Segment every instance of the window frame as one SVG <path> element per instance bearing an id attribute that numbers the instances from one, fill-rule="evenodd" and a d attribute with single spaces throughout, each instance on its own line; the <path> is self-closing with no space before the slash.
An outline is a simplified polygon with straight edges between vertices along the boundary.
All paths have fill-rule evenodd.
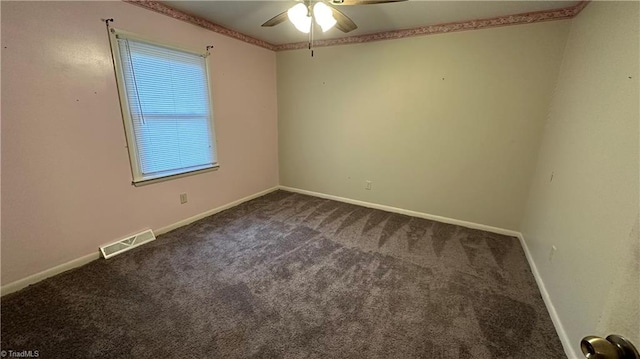
<path id="1" fill-rule="evenodd" d="M 127 146 L 132 178 L 132 185 L 137 187 L 154 183 L 185 177 L 217 170 L 220 166 L 218 158 L 217 143 L 215 135 L 215 127 L 213 99 L 213 95 L 211 87 L 211 77 L 209 61 L 209 56 L 200 52 L 169 44 L 157 41 L 129 32 L 114 28 L 110 28 L 109 34 L 110 46 L 111 50 L 122 118 Z M 213 164 L 208 167 L 172 174 L 167 174 L 155 176 L 143 176 L 139 163 L 138 146 L 136 141 L 128 96 L 127 96 L 120 51 L 117 39 L 118 36 L 128 39 L 172 50 L 179 51 L 194 55 L 205 57 L 204 66 L 207 84 L 209 112 L 210 113 L 209 124 L 209 133 L 211 140 L 211 146 L 210 151 L 212 152 Z"/>

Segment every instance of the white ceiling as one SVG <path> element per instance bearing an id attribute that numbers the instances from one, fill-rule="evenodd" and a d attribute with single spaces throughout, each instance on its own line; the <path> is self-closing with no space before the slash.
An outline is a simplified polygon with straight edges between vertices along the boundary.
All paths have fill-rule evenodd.
<path id="1" fill-rule="evenodd" d="M 313 36 L 317 39 L 329 39 L 437 24 L 502 16 L 529 12 L 562 8 L 576 5 L 578 1 L 437 1 L 421 1 L 412 0 L 404 2 L 370 5 L 340 6 L 339 9 L 348 16 L 358 25 L 358 29 L 346 34 L 335 28 L 323 34 L 319 30 Z M 261 27 L 261 24 L 295 4 L 296 0 L 258 1 L 197 1 L 176 0 L 160 2 L 166 5 L 186 13 L 206 19 L 214 23 L 273 44 L 281 44 L 307 41 L 308 36 L 296 30 L 289 21 L 271 28 Z"/>

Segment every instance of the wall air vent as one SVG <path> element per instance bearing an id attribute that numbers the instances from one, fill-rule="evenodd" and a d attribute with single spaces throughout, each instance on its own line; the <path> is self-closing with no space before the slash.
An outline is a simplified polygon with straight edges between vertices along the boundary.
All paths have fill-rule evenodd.
<path id="1" fill-rule="evenodd" d="M 113 243 L 108 244 L 100 247 L 101 252 L 104 258 L 107 259 L 124 252 L 156 239 L 156 238 L 152 230 L 151 229 L 139 233 L 125 238 Z"/>

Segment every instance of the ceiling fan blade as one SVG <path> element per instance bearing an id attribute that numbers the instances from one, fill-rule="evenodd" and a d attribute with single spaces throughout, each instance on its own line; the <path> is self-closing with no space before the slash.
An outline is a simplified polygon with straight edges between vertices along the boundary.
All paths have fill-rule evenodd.
<path id="1" fill-rule="evenodd" d="M 362 5 L 379 4 L 386 3 L 403 2 L 408 0 L 331 0 L 328 2 L 332 5 L 340 6 L 351 5 Z"/>
<path id="2" fill-rule="evenodd" d="M 337 20 L 336 27 L 338 29 L 345 33 L 347 33 L 356 29 L 357 29 L 357 26 L 350 18 L 340 11 L 334 8 L 331 8 L 335 19 Z"/>
<path id="3" fill-rule="evenodd" d="M 271 27 L 279 24 L 283 22 L 287 19 L 287 11 L 285 11 L 281 13 L 270 19 L 261 25 L 263 27 Z"/>

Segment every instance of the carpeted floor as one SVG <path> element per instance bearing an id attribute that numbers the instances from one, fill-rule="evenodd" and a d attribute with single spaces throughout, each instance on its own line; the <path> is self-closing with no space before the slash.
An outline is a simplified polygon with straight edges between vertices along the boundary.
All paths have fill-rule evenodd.
<path id="1" fill-rule="evenodd" d="M 108 260 L 101 259 L 1 298 L 1 350 L 38 350 L 41 358 L 518 358 L 566 358 L 518 240 L 518 239 L 283 191 L 277 191 L 158 237 L 156 241 Z"/>

